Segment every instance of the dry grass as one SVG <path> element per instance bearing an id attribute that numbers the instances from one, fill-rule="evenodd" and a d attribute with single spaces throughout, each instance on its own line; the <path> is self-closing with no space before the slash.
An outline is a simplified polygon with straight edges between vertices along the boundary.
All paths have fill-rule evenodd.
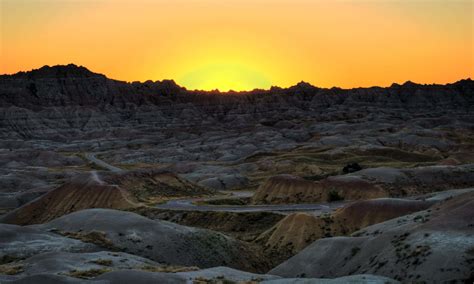
<path id="1" fill-rule="evenodd" d="M 241 281 L 237 282 L 230 280 L 226 279 L 222 276 L 212 279 L 207 279 L 202 277 L 198 277 L 193 280 L 193 284 L 240 284 L 257 284 L 261 282 L 263 280 L 258 279 L 247 281 Z"/>
<path id="2" fill-rule="evenodd" d="M 23 265 L 16 263 L 11 263 L 13 264 L 8 264 L 0 265 L 0 274 L 9 275 L 13 275 L 18 274 L 24 271 L 23 266 Z"/>
<path id="3" fill-rule="evenodd" d="M 224 277 L 219 277 L 215 279 L 207 279 L 203 277 L 198 277 L 193 280 L 193 284 L 237 284 L 237 282 L 225 279 Z M 257 283 L 256 281 L 255 283 Z M 250 284 L 249 282 L 248 284 Z"/>
<path id="4" fill-rule="evenodd" d="M 183 266 L 165 265 L 161 266 L 146 266 L 139 268 L 142 270 L 152 272 L 162 272 L 169 273 L 186 272 L 199 270 L 199 268 L 194 266 L 190 267 Z"/>
<path id="5" fill-rule="evenodd" d="M 64 236 L 80 240 L 84 242 L 96 244 L 97 245 L 107 249 L 116 251 L 120 251 L 120 248 L 116 247 L 111 240 L 106 237 L 106 233 L 98 231 L 82 232 L 69 232 L 57 231 L 55 232 Z"/>
<path id="6" fill-rule="evenodd" d="M 113 263 L 112 260 L 108 259 L 96 259 L 98 260 L 94 260 L 90 262 L 92 263 L 104 266 L 112 266 Z"/>
<path id="7" fill-rule="evenodd" d="M 100 275 L 111 271 L 112 270 L 108 269 L 102 268 L 104 269 L 99 269 L 79 270 L 72 270 L 68 273 L 66 274 L 72 277 L 86 279 L 90 279 Z"/>

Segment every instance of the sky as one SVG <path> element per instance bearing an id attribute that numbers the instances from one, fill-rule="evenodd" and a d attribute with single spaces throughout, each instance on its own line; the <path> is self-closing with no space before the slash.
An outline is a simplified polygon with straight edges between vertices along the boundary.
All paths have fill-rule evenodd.
<path id="1" fill-rule="evenodd" d="M 74 63 L 117 80 L 136 81 L 172 79 L 189 89 L 247 90 L 275 86 L 287 87 L 303 80 L 320 87 L 351 87 L 388 86 L 394 82 L 401 83 L 409 80 L 419 83 L 447 83 L 474 76 L 474 0 L 374 0 L 368 1 L 306 0 L 65 0 L 0 0 L 0 75 L 35 69 L 41 66 Z"/>

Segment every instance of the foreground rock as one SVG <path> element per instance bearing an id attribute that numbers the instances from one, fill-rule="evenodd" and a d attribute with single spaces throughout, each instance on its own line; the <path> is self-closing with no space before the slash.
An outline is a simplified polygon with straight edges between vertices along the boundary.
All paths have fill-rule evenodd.
<path id="1" fill-rule="evenodd" d="M 202 283 L 254 283 L 277 284 L 289 283 L 292 284 L 343 284 L 348 283 L 363 284 L 368 283 L 379 284 L 396 284 L 400 282 L 384 277 L 372 275 L 356 275 L 332 279 L 321 279 L 282 278 L 272 275 L 254 274 L 223 267 L 214 268 L 192 272 L 167 273 L 159 272 L 149 272 L 133 270 L 122 270 L 105 273 L 97 277 L 89 279 L 79 279 L 60 275 L 48 274 L 42 274 L 13 279 L 10 277 L 3 277 L 5 283 L 36 283 L 40 284 L 53 283 L 75 284 L 80 283 L 103 284 L 117 284 L 128 283 L 145 284 L 152 283 L 175 284 Z"/>
<path id="2" fill-rule="evenodd" d="M 119 252 L 111 252 L 105 251 L 86 253 L 74 253 L 57 251 L 38 254 L 24 260 L 2 265 L 0 268 L 3 272 L 9 267 L 10 269 L 17 268 L 18 273 L 14 274 L 14 278 L 22 278 L 28 276 L 40 274 L 46 274 L 67 275 L 78 278 L 87 277 L 91 277 L 105 273 L 113 270 L 134 269 L 166 269 L 166 267 L 148 259 L 125 253 Z"/>
<path id="3" fill-rule="evenodd" d="M 89 209 L 69 214 L 37 227 L 43 229 L 54 230 L 63 234 L 82 239 L 89 239 L 92 232 L 100 233 L 102 246 L 106 246 L 110 249 L 120 250 L 145 257 L 164 264 L 187 266 L 196 266 L 203 268 L 218 266 L 226 266 L 249 271 L 264 271 L 267 267 L 267 263 L 258 250 L 245 243 L 212 231 L 183 226 L 165 221 L 158 220 L 154 221 L 133 213 L 107 209 Z"/>
<path id="4" fill-rule="evenodd" d="M 339 209 L 335 213 L 316 216 L 308 213 L 294 213 L 287 216 L 257 238 L 256 242 L 264 246 L 265 252 L 271 256 L 276 265 L 294 255 L 316 240 L 329 237 L 346 235 L 370 225 L 379 223 L 396 217 L 423 210 L 433 205 L 436 201 L 411 200 L 407 200 L 387 198 L 370 200 L 358 201 L 349 204 Z"/>
<path id="5" fill-rule="evenodd" d="M 368 227 L 361 231 L 355 233 L 350 237 L 339 237 L 322 239 L 315 242 L 290 259 L 273 269 L 268 273 L 286 277 L 337 277 L 354 274 L 367 273 L 380 275 L 406 282 L 417 281 L 435 282 L 456 281 L 460 282 L 472 280 L 474 268 L 474 257 L 472 251 L 474 247 L 474 225 L 473 221 L 474 211 L 474 193 L 470 192 L 455 197 L 427 210 L 408 215 Z"/>
<path id="6" fill-rule="evenodd" d="M 385 277 L 373 275 L 365 275 L 354 275 L 337 278 L 332 279 L 314 278 L 285 278 L 274 280 L 262 281 L 261 284 L 344 284 L 348 283 L 359 284 L 364 284 L 368 283 L 375 284 L 394 284 L 399 283 L 398 281 Z"/>
<path id="7" fill-rule="evenodd" d="M 99 247 L 93 244 L 82 242 L 78 240 L 68 238 L 38 229 L 29 227 L 25 227 L 14 225 L 0 224 L 0 258 L 2 263 L 6 263 L 27 258 L 31 256 L 46 252 L 80 252 L 95 251 L 99 250 Z"/>

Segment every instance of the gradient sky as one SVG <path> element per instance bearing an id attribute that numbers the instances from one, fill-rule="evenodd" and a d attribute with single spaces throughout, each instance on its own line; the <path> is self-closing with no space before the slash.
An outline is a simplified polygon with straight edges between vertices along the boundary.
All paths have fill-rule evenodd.
<path id="1" fill-rule="evenodd" d="M 13 0 L 0 0 L 0 74 L 34 69 L 46 65 L 74 63 L 119 80 L 136 81 L 172 79 L 190 89 L 242 89 L 265 88 L 275 85 L 286 87 L 303 80 L 322 87 L 388 86 L 393 82 L 446 83 L 474 76 L 474 0 L 411 1 L 407 0 L 392 1 L 376 0 L 368 1 L 266 0 Z"/>

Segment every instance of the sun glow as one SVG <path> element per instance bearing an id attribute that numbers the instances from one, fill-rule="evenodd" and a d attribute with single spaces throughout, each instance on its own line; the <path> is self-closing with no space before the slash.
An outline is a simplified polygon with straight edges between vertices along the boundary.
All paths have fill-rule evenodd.
<path id="1" fill-rule="evenodd" d="M 273 85 L 287 87 L 303 80 L 322 87 L 387 86 L 394 82 L 445 83 L 474 76 L 472 1 L 389 1 L 269 0 L 102 0 L 98 1 L 82 0 L 0 0 L 0 74 L 31 70 L 46 65 L 75 63 L 118 80 L 133 81 L 172 79 L 189 89 L 247 90 L 257 88 L 267 88 Z"/>
<path id="2" fill-rule="evenodd" d="M 256 88 L 260 88 L 264 89 L 269 87 L 271 85 L 269 80 L 262 74 L 257 71 L 246 68 L 245 66 L 222 63 L 223 64 L 211 64 L 200 66 L 195 70 L 186 74 L 182 78 L 178 78 L 178 83 L 185 86 L 189 89 L 209 90 L 216 88 L 222 91 L 235 90 L 233 91 L 249 90 Z"/>
<path id="3" fill-rule="evenodd" d="M 271 80 L 266 76 L 275 76 L 275 72 L 268 72 L 268 70 L 279 70 L 278 66 L 267 61 L 264 55 L 257 46 L 253 46 L 250 42 L 248 46 L 234 47 L 224 45 L 216 42 L 203 45 L 203 48 L 195 50 L 191 53 L 186 51 L 180 52 L 176 57 L 181 59 L 176 61 L 175 70 L 171 71 L 177 75 L 176 80 L 178 84 L 182 85 L 189 89 L 209 90 L 216 89 L 222 91 L 235 90 L 233 91 L 251 90 L 255 88 L 269 88 L 272 84 Z"/>

